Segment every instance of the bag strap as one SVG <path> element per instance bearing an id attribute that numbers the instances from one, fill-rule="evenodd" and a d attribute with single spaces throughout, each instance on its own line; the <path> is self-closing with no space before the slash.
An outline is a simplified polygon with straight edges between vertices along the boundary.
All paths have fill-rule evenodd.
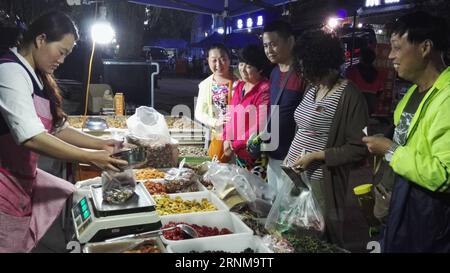
<path id="1" fill-rule="evenodd" d="M 292 67 L 291 66 L 285 77 L 283 80 L 282 84 L 280 85 L 280 89 L 276 98 L 273 105 L 278 105 L 279 102 L 284 91 L 288 81 L 293 71 Z M 268 124 L 271 122 L 272 114 L 271 112 L 268 119 L 264 130 L 262 133 L 263 133 L 267 132 L 268 126 Z"/>
<path id="2" fill-rule="evenodd" d="M 280 89 L 275 100 L 273 105 L 278 105 L 279 102 L 284 91 L 288 81 L 291 75 L 294 70 L 292 67 L 290 67 L 281 85 L 280 84 Z M 272 117 L 272 110 L 271 113 L 269 116 L 263 131 L 257 135 L 255 139 L 260 139 L 263 134 L 266 134 L 267 130 L 268 132 L 268 127 L 271 121 Z"/>
<path id="3" fill-rule="evenodd" d="M 230 80 L 228 84 L 228 92 L 227 101 L 227 105 L 230 105 L 232 97 L 232 81 Z"/>
<path id="4" fill-rule="evenodd" d="M 373 160 L 374 160 L 373 163 L 373 175 L 376 175 L 378 172 L 381 166 L 383 158 L 376 155 L 374 155 Z"/>
<path id="5" fill-rule="evenodd" d="M 280 86 L 280 90 L 277 96 L 277 97 L 274 102 L 274 105 L 278 105 L 279 102 L 284 91 L 288 81 L 294 69 L 290 68 L 286 75 L 286 76 L 283 80 L 282 84 Z"/>

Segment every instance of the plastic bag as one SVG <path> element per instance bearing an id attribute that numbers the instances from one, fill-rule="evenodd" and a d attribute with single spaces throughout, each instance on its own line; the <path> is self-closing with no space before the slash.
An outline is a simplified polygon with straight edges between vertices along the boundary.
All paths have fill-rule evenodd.
<path id="1" fill-rule="evenodd" d="M 147 152 L 147 162 L 146 166 L 156 168 L 168 168 L 177 166 L 178 162 L 178 157 L 179 153 L 178 146 L 178 141 L 174 139 L 168 138 L 164 136 L 158 135 L 151 135 L 147 138 L 141 138 L 135 135 L 127 135 L 127 142 L 138 146 L 145 147 Z"/>
<path id="2" fill-rule="evenodd" d="M 197 182 L 199 182 L 199 176 L 192 170 L 187 168 L 183 168 L 184 162 L 185 164 L 185 159 L 183 159 L 180 164 L 178 168 L 173 168 L 168 171 L 167 172 L 164 179 L 166 188 L 168 193 L 192 192 L 198 191 L 199 190 Z"/>
<path id="3" fill-rule="evenodd" d="M 234 176 L 232 180 L 235 187 L 239 194 L 247 200 L 247 205 L 251 212 L 255 213 L 257 217 L 267 217 L 268 214 L 271 208 L 276 195 L 276 192 L 265 182 L 259 177 L 247 170 L 248 169 L 240 168 L 238 170 L 238 175 Z"/>
<path id="4" fill-rule="evenodd" d="M 295 249 L 290 242 L 286 239 L 276 234 L 271 234 L 269 235 L 265 235 L 262 239 L 263 243 L 270 249 L 275 253 L 295 253 Z"/>
<path id="5" fill-rule="evenodd" d="M 271 188 L 269 184 L 256 175 L 244 168 L 237 168 L 237 175 L 233 176 L 232 181 L 238 192 L 248 201 L 253 202 L 257 200 L 264 200 L 271 203 L 275 200 L 276 192 Z"/>
<path id="6" fill-rule="evenodd" d="M 103 200 L 109 203 L 120 204 L 125 202 L 132 197 L 135 191 L 136 183 L 135 177 L 132 169 L 128 169 L 122 172 L 112 172 L 106 171 L 102 172 L 102 186 Z"/>
<path id="7" fill-rule="evenodd" d="M 228 193 L 234 189 L 232 182 L 232 178 L 235 174 L 238 167 L 234 165 L 223 163 L 216 161 L 211 161 L 208 165 L 208 171 L 204 174 L 203 179 L 212 183 L 213 185 L 213 191 L 219 198 L 223 199 Z"/>
<path id="8" fill-rule="evenodd" d="M 157 135 L 165 137 L 170 139 L 170 135 L 169 130 L 167 124 L 163 115 L 158 112 L 153 108 L 145 106 L 140 106 L 142 107 L 137 108 L 135 114 L 129 117 L 126 122 L 129 130 L 132 134 L 140 138 L 151 138 Z"/>
<path id="9" fill-rule="evenodd" d="M 245 204 L 242 208 L 248 209 L 255 213 L 258 217 L 266 217 L 271 207 L 276 194 L 269 185 L 260 178 L 247 170 L 234 165 L 221 163 L 214 161 L 209 164 L 208 169 L 203 178 L 204 180 L 209 181 L 214 185 L 213 192 L 226 203 L 229 204 L 233 203 L 232 207 Z M 227 198 L 234 198 L 232 202 L 227 202 Z"/>
<path id="10" fill-rule="evenodd" d="M 296 187 L 294 183 L 283 173 L 283 184 L 268 215 L 266 225 L 265 224 L 266 229 L 272 232 L 276 232 L 281 234 L 285 234 L 291 231 L 302 232 L 306 235 L 317 237 L 321 237 L 323 234 L 325 226 L 323 215 L 312 193 L 309 180 L 304 172 L 301 174 L 303 180 L 308 187 L 307 189 L 303 188 L 299 190 L 294 190 Z"/>

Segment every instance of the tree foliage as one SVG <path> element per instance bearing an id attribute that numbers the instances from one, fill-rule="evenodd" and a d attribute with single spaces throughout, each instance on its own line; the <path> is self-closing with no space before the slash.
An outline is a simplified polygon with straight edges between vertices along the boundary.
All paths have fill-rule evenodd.
<path id="1" fill-rule="evenodd" d="M 159 18 L 158 22 L 151 28 L 147 31 L 146 36 L 149 38 L 181 38 L 190 41 L 192 24 L 194 22 L 195 16 L 194 14 L 186 12 L 166 9 L 162 9 Z"/>

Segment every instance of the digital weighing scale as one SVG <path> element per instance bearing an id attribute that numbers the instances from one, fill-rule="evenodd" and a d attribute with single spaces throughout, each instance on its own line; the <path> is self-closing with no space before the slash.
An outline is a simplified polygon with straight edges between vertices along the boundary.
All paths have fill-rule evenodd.
<path id="1" fill-rule="evenodd" d="M 95 242 L 103 241 L 110 238 L 131 234 L 140 233 L 158 229 L 162 227 L 160 218 L 155 209 L 155 202 L 143 184 L 139 182 L 137 182 L 134 195 L 123 204 L 111 204 L 103 201 L 102 187 L 101 184 L 90 185 L 90 191 L 84 194 L 82 198 L 72 207 L 72 217 L 77 238 L 80 243 Z"/>

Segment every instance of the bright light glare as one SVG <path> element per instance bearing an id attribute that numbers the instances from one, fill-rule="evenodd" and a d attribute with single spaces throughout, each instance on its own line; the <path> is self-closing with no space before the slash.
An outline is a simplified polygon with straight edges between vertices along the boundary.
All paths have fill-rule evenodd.
<path id="1" fill-rule="evenodd" d="M 103 23 L 95 23 L 92 27 L 91 32 L 92 38 L 96 43 L 103 44 L 107 44 L 112 42 L 115 37 L 115 32 L 111 25 L 107 23 L 101 22 Z"/>
<path id="2" fill-rule="evenodd" d="M 334 17 L 330 17 L 332 18 L 329 18 L 327 23 L 328 27 L 330 27 L 332 29 L 336 28 L 338 25 L 338 19 Z"/>
<path id="3" fill-rule="evenodd" d="M 242 19 L 238 19 L 237 22 L 237 27 L 238 29 L 242 29 L 243 27 L 243 20 Z"/>
<path id="4" fill-rule="evenodd" d="M 372 7 L 379 6 L 380 4 L 380 0 L 366 0 L 365 6 L 368 7 Z"/>
<path id="5" fill-rule="evenodd" d="M 251 28 L 253 26 L 253 22 L 252 18 L 248 18 L 246 22 L 246 26 L 249 28 Z"/>
<path id="6" fill-rule="evenodd" d="M 263 16 L 261 15 L 257 17 L 257 26 L 262 26 L 263 24 Z"/>
<path id="7" fill-rule="evenodd" d="M 362 28 L 363 24 L 362 23 L 358 23 L 357 27 L 360 28 Z"/>
<path id="8" fill-rule="evenodd" d="M 221 26 L 221 28 L 218 28 L 217 32 L 220 34 L 224 34 L 224 30 Z"/>

